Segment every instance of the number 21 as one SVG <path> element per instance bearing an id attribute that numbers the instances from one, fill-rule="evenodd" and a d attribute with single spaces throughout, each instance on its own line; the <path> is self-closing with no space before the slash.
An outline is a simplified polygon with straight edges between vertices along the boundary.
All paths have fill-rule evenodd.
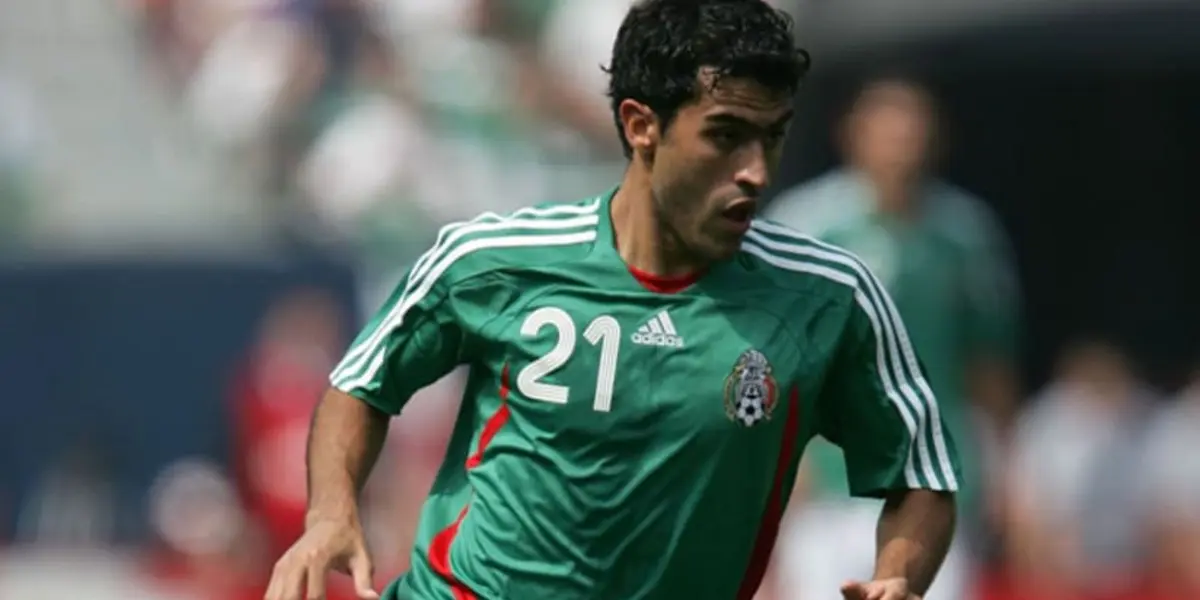
<path id="1" fill-rule="evenodd" d="M 557 307 L 543 307 L 532 312 L 525 320 L 520 331 L 524 337 L 536 337 L 545 326 L 554 327 L 558 340 L 550 351 L 521 370 L 517 377 L 517 389 L 523 395 L 531 399 L 558 404 L 567 404 L 570 387 L 539 381 L 544 377 L 560 369 L 574 353 L 577 340 L 576 325 L 568 313 Z M 600 412 L 609 412 L 611 408 L 621 329 L 616 319 L 608 315 L 600 315 L 590 322 L 584 332 L 584 337 L 592 346 L 600 344 L 600 358 L 593 409 Z"/>

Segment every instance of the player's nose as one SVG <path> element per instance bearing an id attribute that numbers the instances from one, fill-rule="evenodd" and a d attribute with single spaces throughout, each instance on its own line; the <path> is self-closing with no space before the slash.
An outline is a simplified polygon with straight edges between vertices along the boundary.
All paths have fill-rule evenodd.
<path id="1" fill-rule="evenodd" d="M 754 198 L 759 196 L 769 185 L 769 176 L 765 168 L 756 168 L 752 169 L 744 169 L 740 171 L 735 178 L 736 183 L 740 189 L 746 196 Z"/>
<path id="2" fill-rule="evenodd" d="M 745 194 L 752 197 L 757 197 L 770 183 L 770 171 L 765 149 L 757 144 L 750 144 L 743 154 L 743 160 L 735 174 L 735 181 Z"/>

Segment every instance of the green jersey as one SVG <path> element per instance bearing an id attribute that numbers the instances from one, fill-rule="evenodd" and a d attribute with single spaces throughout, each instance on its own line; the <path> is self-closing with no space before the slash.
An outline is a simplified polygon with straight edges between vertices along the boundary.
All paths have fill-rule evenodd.
<path id="1" fill-rule="evenodd" d="M 901 219 L 878 213 L 870 184 L 853 171 L 836 171 L 781 196 L 768 207 L 767 216 L 788 226 L 852 251 L 866 263 L 885 286 L 911 332 L 913 343 L 928 370 L 929 382 L 941 402 L 945 419 L 958 440 L 978 439 L 970 432 L 971 414 L 966 382 L 970 361 L 981 358 L 1015 359 L 1017 291 L 1007 241 L 985 203 L 950 185 L 933 181 L 925 187 L 916 217 Z M 845 494 L 845 474 L 840 455 L 833 446 L 817 443 L 809 451 L 819 494 Z M 972 491 L 978 489 L 978 448 L 964 442 L 961 446 L 966 474 L 964 504 L 974 506 Z"/>
<path id="2" fill-rule="evenodd" d="M 462 363 L 471 366 L 464 397 L 446 457 L 421 514 L 410 571 L 388 588 L 387 599 L 751 599 L 763 575 L 803 448 L 817 433 L 845 447 L 852 492 L 873 497 L 895 489 L 955 490 L 958 478 L 955 454 L 902 323 L 882 287 L 856 257 L 766 221 L 754 224 L 737 256 L 688 281 L 665 281 L 630 271 L 617 252 L 608 208 L 612 193 L 580 203 L 529 208 L 446 227 L 354 343 L 331 377 L 334 386 L 389 414 L 398 414 L 411 394 Z"/>

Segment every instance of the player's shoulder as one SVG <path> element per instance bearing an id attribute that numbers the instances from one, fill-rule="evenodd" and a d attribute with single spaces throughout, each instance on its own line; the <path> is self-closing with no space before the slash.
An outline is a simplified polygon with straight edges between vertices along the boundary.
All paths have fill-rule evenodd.
<path id="1" fill-rule="evenodd" d="M 448 224 L 440 229 L 433 244 L 414 266 L 414 270 L 436 270 L 438 279 L 451 284 L 489 272 L 517 266 L 532 267 L 564 261 L 586 254 L 596 238 L 603 196 L 594 196 L 582 200 L 566 202 L 549 202 L 532 205 L 503 213 L 485 212 L 471 219 Z"/>
<path id="2" fill-rule="evenodd" d="M 853 301 L 856 292 L 878 289 L 878 282 L 867 266 L 858 256 L 842 247 L 822 240 L 770 219 L 758 218 L 753 221 L 740 249 L 742 255 L 752 266 L 754 271 L 767 279 L 773 286 L 783 290 L 821 291 Z"/>
<path id="3" fill-rule="evenodd" d="M 999 218 L 991 206 L 980 197 L 962 188 L 948 182 L 939 180 L 932 183 L 930 187 L 930 216 L 948 236 L 968 245 L 992 241 L 1003 236 Z"/>

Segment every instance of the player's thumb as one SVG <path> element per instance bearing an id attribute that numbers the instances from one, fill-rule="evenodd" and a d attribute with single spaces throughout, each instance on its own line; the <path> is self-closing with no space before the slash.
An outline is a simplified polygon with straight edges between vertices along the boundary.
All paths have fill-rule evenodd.
<path id="1" fill-rule="evenodd" d="M 360 600 L 378 600 L 381 596 L 374 590 L 373 581 L 373 568 L 370 557 L 365 549 L 360 548 L 352 557 L 349 562 L 350 574 L 354 584 L 356 596 Z"/>

